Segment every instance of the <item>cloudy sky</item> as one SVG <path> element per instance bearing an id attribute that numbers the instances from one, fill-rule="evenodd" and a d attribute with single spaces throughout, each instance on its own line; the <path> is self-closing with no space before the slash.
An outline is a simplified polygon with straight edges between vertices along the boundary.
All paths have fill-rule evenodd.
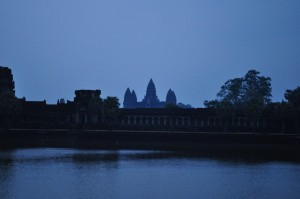
<path id="1" fill-rule="evenodd" d="M 248 70 L 253 69 L 260 71 L 262 75 L 272 77 L 273 101 L 282 101 L 284 90 L 296 88 L 300 83 L 300 1 L 295 0 L 188 0 L 52 0 L 0 0 L 0 65 L 9 67 L 13 70 L 17 97 L 25 97 L 29 100 L 45 100 L 49 103 L 56 103 L 58 98 L 73 100 L 75 89 L 102 89 L 102 97 L 117 96 L 122 104 L 125 88 L 135 89 L 139 101 L 143 98 L 150 78 L 154 79 L 159 99 L 164 100 L 168 89 L 172 88 L 176 93 L 178 101 L 202 108 L 204 100 L 214 99 L 222 84 L 229 79 L 243 76 Z"/>

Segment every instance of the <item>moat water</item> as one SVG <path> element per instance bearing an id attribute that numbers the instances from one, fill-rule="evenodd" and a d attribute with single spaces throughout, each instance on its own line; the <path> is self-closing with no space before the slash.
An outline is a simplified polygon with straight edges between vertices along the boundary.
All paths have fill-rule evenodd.
<path id="1" fill-rule="evenodd" d="M 247 198 L 298 199 L 300 195 L 300 162 L 270 160 L 268 159 L 243 158 L 202 155 L 190 152 L 138 151 L 128 151 L 124 150 L 118 151 L 90 150 L 60 149 L 48 149 L 22 149 L 6 151 L 0 151 L 0 199 L 7 199 L 100 199 L 108 198 L 117 199 L 170 198 L 174 199 L 179 198 L 203 198 L 207 199 L 214 198 L 230 199 L 235 198 Z"/>

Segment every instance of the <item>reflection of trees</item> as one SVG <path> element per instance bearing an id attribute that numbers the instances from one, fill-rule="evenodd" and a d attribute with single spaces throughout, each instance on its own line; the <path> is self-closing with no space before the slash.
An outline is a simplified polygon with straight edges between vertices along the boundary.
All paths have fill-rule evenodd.
<path id="1" fill-rule="evenodd" d="M 144 152 L 140 153 L 133 153 L 125 154 L 123 155 L 125 159 L 134 160 L 152 160 L 167 159 L 176 158 L 180 157 L 180 154 L 175 152 Z"/>
<path id="2" fill-rule="evenodd" d="M 171 151 L 147 152 L 122 154 L 120 158 L 123 158 L 127 160 L 132 160 L 137 161 L 142 160 L 163 160 L 172 159 L 177 160 L 175 159 L 198 160 L 209 159 L 219 161 L 226 163 L 239 163 L 254 164 L 267 162 L 272 161 L 289 161 L 300 162 L 300 158 L 299 154 L 293 153 L 288 153 L 279 149 L 277 150 L 248 149 L 238 149 L 240 150 L 232 149 L 209 149 L 211 150 L 193 151 Z"/>
<path id="3" fill-rule="evenodd" d="M 12 177 L 12 173 L 13 159 L 10 151 L 3 151 L 5 152 L 0 152 L 0 198 L 8 198 L 8 197 L 10 190 L 9 184 Z"/>
<path id="4" fill-rule="evenodd" d="M 82 153 L 77 153 L 79 154 L 74 154 L 72 157 L 73 162 L 77 163 L 81 163 L 83 164 L 87 163 L 87 164 L 91 163 L 106 162 L 115 162 L 119 160 L 119 154 L 117 153 L 86 153 L 88 154 Z"/>
<path id="5" fill-rule="evenodd" d="M 74 189 L 72 194 L 74 194 L 75 198 L 87 198 L 87 193 L 90 192 L 94 195 L 99 193 L 98 198 L 114 198 L 114 193 L 118 190 L 115 190 L 117 186 L 115 186 L 118 179 L 117 178 L 119 155 L 118 151 L 98 151 L 100 150 L 92 151 L 93 150 L 84 151 L 79 150 L 72 155 L 72 163 L 73 169 L 71 169 L 72 173 L 72 179 L 71 184 Z"/>

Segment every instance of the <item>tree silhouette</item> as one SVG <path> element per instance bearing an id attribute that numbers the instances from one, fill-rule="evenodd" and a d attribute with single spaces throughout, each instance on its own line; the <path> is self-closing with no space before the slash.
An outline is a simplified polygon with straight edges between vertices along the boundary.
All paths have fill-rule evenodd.
<path id="1" fill-rule="evenodd" d="M 112 97 L 108 96 L 107 98 L 103 100 L 102 107 L 103 113 L 105 120 L 106 123 L 110 126 L 114 121 L 117 117 L 119 113 L 119 105 L 120 107 L 119 99 L 116 97 Z"/>
<path id="2" fill-rule="evenodd" d="M 221 105 L 218 103 L 224 102 L 229 103 L 236 109 L 247 109 L 251 110 L 255 108 L 262 108 L 271 102 L 271 90 L 272 92 L 271 83 L 271 78 L 262 76 L 259 76 L 260 72 L 253 70 L 249 70 L 244 77 L 231 79 L 225 82 L 225 84 L 221 86 L 221 90 L 217 94 L 217 99 L 210 101 L 205 100 L 204 104 L 206 107 L 215 108 Z"/>
<path id="3" fill-rule="evenodd" d="M 242 102 L 243 95 L 242 88 L 243 82 L 243 78 L 233 78 L 235 79 L 231 79 L 226 82 L 225 83 L 221 88 L 221 89 L 217 95 L 217 96 L 220 100 L 221 101 L 225 101 L 232 104 L 233 106 L 237 107 L 241 106 Z"/>
<path id="4" fill-rule="evenodd" d="M 12 123 L 17 116 L 18 116 L 22 109 L 22 107 L 21 103 L 19 99 L 14 96 L 16 95 L 12 92 L 7 92 L 5 93 L 1 93 L 0 96 L 0 116 L 2 121 L 2 125 L 7 128 L 11 126 L 11 121 Z"/>
<path id="5" fill-rule="evenodd" d="M 271 102 L 271 90 L 272 92 L 271 83 L 271 78 L 269 77 L 259 76 L 260 72 L 253 70 L 249 70 L 244 77 L 231 79 L 225 82 L 225 84 L 221 86 L 221 90 L 217 94 L 217 99 L 210 101 L 205 100 L 204 105 L 208 108 L 216 108 L 218 113 L 220 117 L 227 116 L 224 118 L 230 117 L 234 117 L 235 110 L 239 109 L 243 109 L 245 114 L 251 121 L 252 130 L 255 131 L 255 120 L 261 116 L 265 107 Z"/>
<path id="6" fill-rule="evenodd" d="M 285 94 L 284 95 L 287 100 L 288 100 L 287 103 L 292 111 L 291 112 L 293 113 L 289 113 L 293 115 L 294 127 L 293 126 L 294 131 L 299 133 L 300 131 L 300 87 L 295 88 L 297 89 L 291 90 L 286 90 Z"/>
<path id="7" fill-rule="evenodd" d="M 300 87 L 297 87 L 297 88 L 293 90 L 288 90 L 290 89 L 286 90 L 286 91 L 284 95 L 287 100 L 288 100 L 288 104 L 291 105 L 292 108 L 296 109 L 300 109 Z"/>

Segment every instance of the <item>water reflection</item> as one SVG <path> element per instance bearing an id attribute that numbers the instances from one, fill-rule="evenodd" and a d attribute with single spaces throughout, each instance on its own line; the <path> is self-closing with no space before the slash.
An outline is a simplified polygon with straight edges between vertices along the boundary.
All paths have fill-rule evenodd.
<path id="1" fill-rule="evenodd" d="M 73 155 L 72 156 L 72 161 L 75 163 L 82 163 L 84 164 L 95 163 L 99 162 L 98 163 L 104 162 L 102 163 L 111 162 L 115 162 L 119 160 L 119 155 L 116 151 L 115 153 L 77 153 Z"/>
<path id="2" fill-rule="evenodd" d="M 118 164 L 120 160 L 120 156 L 118 151 L 85 151 L 77 150 L 72 156 L 72 162 L 74 163 L 72 169 L 72 189 L 75 194 L 76 198 L 113 198 L 112 195 L 116 192 L 115 187 L 115 183 L 117 180 Z M 87 193 L 87 189 L 89 190 Z"/>
<path id="3" fill-rule="evenodd" d="M 124 159 L 131 160 L 149 160 L 172 159 L 189 159 L 198 160 L 209 159 L 218 161 L 226 163 L 230 163 L 235 162 L 233 163 L 255 164 L 266 163 L 275 161 L 300 163 L 300 154 L 291 154 L 282 152 L 264 151 L 214 151 L 211 150 L 207 151 L 126 151 L 126 153 L 121 154 L 120 157 Z"/>
<path id="4" fill-rule="evenodd" d="M 87 170 L 88 169 L 94 169 L 97 167 L 102 167 L 109 170 L 116 169 L 118 165 L 118 161 L 120 160 L 120 156 L 118 152 L 119 151 L 113 151 L 109 152 L 105 151 L 104 152 L 100 151 L 99 152 L 89 151 L 78 151 L 72 155 L 72 161 L 77 169 L 83 170 L 83 169 Z"/>
<path id="5" fill-rule="evenodd" d="M 42 163 L 69 162 L 67 163 L 73 162 L 76 164 L 97 164 L 115 163 L 121 160 L 133 160 L 137 161 L 142 160 L 157 160 L 180 159 L 200 160 L 209 159 L 226 163 L 226 162 L 230 163 L 233 162 L 238 163 L 253 164 L 266 163 L 275 161 L 300 163 L 300 154 L 296 153 L 287 153 L 283 151 L 245 151 L 247 150 L 231 151 L 228 150 L 224 151 L 217 150 L 215 151 L 211 150 L 195 151 L 165 151 L 121 150 L 122 151 L 114 150 L 97 150 L 63 149 L 21 149 L 23 150 L 9 151 L 3 151 L 0 153 L 1 165 L 9 165 L 14 162 L 27 164 Z"/>
<path id="6" fill-rule="evenodd" d="M 300 180 L 300 164 L 294 156 L 287 155 L 277 156 L 270 152 L 228 151 L 147 151 L 125 150 L 118 151 L 110 150 L 87 150 L 65 149 L 22 149 L 13 151 L 0 151 L 0 199 L 39 198 L 73 198 L 183 198 L 294 198 L 300 194 L 299 188 Z"/>
<path id="7" fill-rule="evenodd" d="M 12 155 L 13 151 L 0 151 L 0 198 L 8 198 L 9 191 L 10 181 L 13 176 L 12 168 L 13 166 L 13 160 Z"/>

